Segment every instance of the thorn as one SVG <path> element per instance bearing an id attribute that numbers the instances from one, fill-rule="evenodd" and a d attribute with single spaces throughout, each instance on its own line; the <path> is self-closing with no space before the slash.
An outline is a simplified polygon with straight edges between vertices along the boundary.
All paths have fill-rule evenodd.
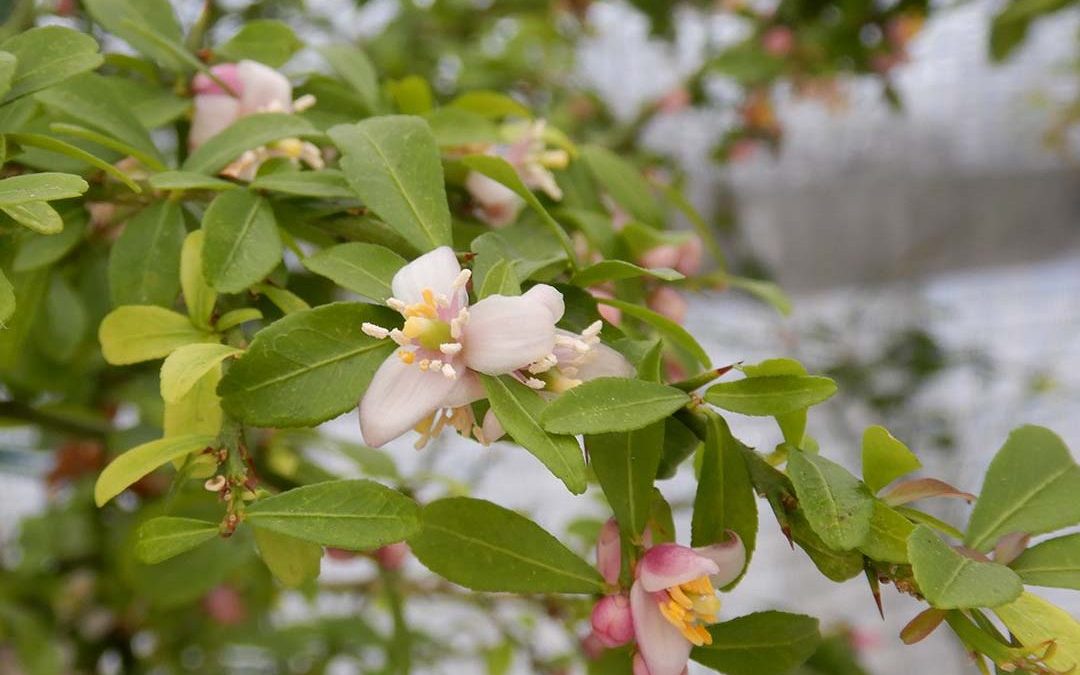
<path id="1" fill-rule="evenodd" d="M 878 578 L 868 564 L 864 568 L 864 572 L 871 590 L 873 596 L 881 618 L 884 622 L 885 619 L 880 589 L 880 584 Z"/>
<path id="2" fill-rule="evenodd" d="M 787 540 L 792 551 L 795 548 L 790 525 L 785 524 L 781 526 L 782 533 L 783 533 Z"/>

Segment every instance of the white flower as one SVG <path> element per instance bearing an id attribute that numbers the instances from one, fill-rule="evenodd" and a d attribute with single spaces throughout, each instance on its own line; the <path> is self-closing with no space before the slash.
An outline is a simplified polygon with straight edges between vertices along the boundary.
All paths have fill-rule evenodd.
<path id="1" fill-rule="evenodd" d="M 360 423 L 365 442 L 378 447 L 415 427 L 422 433 L 421 444 L 449 424 L 467 433 L 473 422 L 468 404 L 483 397 L 483 389 L 475 373 L 502 375 L 516 372 L 549 357 L 557 345 L 555 324 L 563 314 L 562 294 L 548 285 L 537 285 L 521 296 L 490 296 L 469 307 L 466 287 L 471 271 L 461 269 L 451 248 L 441 247 L 421 256 L 398 271 L 392 281 L 393 296 L 386 303 L 406 318 L 403 328 L 392 330 L 366 323 L 362 329 L 372 337 L 393 339 L 400 347 L 381 365 L 360 403 Z"/>

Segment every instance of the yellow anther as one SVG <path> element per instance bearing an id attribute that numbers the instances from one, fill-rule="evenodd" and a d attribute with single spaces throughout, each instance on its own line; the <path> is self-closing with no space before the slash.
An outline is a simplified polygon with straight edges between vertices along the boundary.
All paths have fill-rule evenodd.
<path id="1" fill-rule="evenodd" d="M 402 330 L 405 336 L 411 339 L 415 339 L 424 333 L 430 327 L 430 320 L 416 316 L 411 316 L 406 320 Z"/>
<path id="2" fill-rule="evenodd" d="M 667 589 L 667 591 L 673 602 L 674 602 L 686 609 L 694 608 L 695 602 L 685 595 L 681 588 L 676 586 Z"/>
<path id="3" fill-rule="evenodd" d="M 682 588 L 688 592 L 703 595 L 713 595 L 715 591 L 708 576 L 703 576 L 681 585 Z"/>
<path id="4" fill-rule="evenodd" d="M 415 360 L 415 353 L 410 351 L 399 351 L 398 355 L 401 361 L 406 364 L 409 365 L 413 364 Z"/>
<path id="5" fill-rule="evenodd" d="M 422 292 L 422 296 L 425 302 L 425 304 L 433 308 L 436 306 L 436 300 L 433 292 L 430 288 L 425 288 Z"/>
<path id="6" fill-rule="evenodd" d="M 291 158 L 299 158 L 303 150 L 303 142 L 296 138 L 288 138 L 278 142 L 277 147 L 287 156 Z"/>
<path id="7" fill-rule="evenodd" d="M 660 603 L 659 608 L 662 615 L 672 624 L 681 630 L 685 624 L 684 619 L 685 612 L 677 604 L 669 602 L 670 603 Z"/>

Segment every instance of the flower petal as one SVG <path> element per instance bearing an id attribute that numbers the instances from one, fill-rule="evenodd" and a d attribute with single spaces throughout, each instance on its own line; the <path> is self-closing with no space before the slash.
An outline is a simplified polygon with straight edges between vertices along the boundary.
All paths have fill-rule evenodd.
<path id="1" fill-rule="evenodd" d="M 594 633 L 605 647 L 616 648 L 629 642 L 634 636 L 632 616 L 629 600 L 624 594 L 605 596 L 597 601 L 590 616 L 590 622 Z"/>
<path id="2" fill-rule="evenodd" d="M 746 550 L 740 538 L 734 531 L 727 530 L 728 539 L 712 545 L 694 549 L 695 552 L 709 559 L 717 565 L 719 571 L 712 575 L 712 582 L 716 588 L 723 588 L 739 577 L 746 564 Z"/>
<path id="3" fill-rule="evenodd" d="M 647 591 L 639 579 L 632 587 L 630 599 L 635 636 L 640 653 L 647 667 L 649 675 L 680 675 L 686 669 L 692 644 L 670 623 L 661 614 L 656 599 Z"/>
<path id="4" fill-rule="evenodd" d="M 581 362 L 577 364 L 578 372 L 574 377 L 583 381 L 587 381 L 601 377 L 619 377 L 628 378 L 636 376 L 636 368 L 619 352 L 603 344 L 597 344 L 586 354 Z"/>
<path id="5" fill-rule="evenodd" d="M 465 406 L 482 399 L 486 398 L 486 393 L 478 376 L 460 367 L 461 372 L 457 379 L 457 386 L 448 394 L 444 403 L 445 407 L 452 408 Z"/>
<path id="6" fill-rule="evenodd" d="M 292 86 L 288 79 L 276 70 L 256 61 L 244 60 L 237 65 L 237 76 L 242 84 L 240 95 L 240 108 L 242 116 L 261 112 L 273 111 L 280 112 L 292 112 Z"/>
<path id="7" fill-rule="evenodd" d="M 239 117 L 239 104 L 236 99 L 225 94 L 205 94 L 194 97 L 194 110 L 188 138 L 189 147 L 193 149 L 198 147 L 206 141 L 230 126 Z"/>
<path id="8" fill-rule="evenodd" d="M 537 284 L 524 293 L 522 297 L 544 304 L 548 309 L 552 316 L 552 321 L 556 323 L 561 320 L 565 311 L 565 304 L 563 294 L 552 286 L 545 284 Z"/>
<path id="9" fill-rule="evenodd" d="M 502 424 L 492 410 L 489 409 L 485 414 L 481 429 L 482 438 L 480 439 L 482 444 L 486 446 L 499 440 L 506 434 L 505 430 Z"/>
<path id="10" fill-rule="evenodd" d="M 243 86 L 238 74 L 238 65 L 233 63 L 222 63 L 214 66 L 210 69 L 217 81 L 204 73 L 197 73 L 192 82 L 192 90 L 196 95 L 213 94 L 223 94 L 239 96 L 242 91 Z M 229 88 L 229 92 L 219 84 L 218 79 Z"/>
<path id="11" fill-rule="evenodd" d="M 621 571 L 621 544 L 619 530 L 617 522 L 614 518 L 610 518 L 603 525 L 598 535 L 596 554 L 597 562 L 597 567 L 606 583 L 613 585 L 617 584 Z"/>
<path id="12" fill-rule="evenodd" d="M 450 379 L 435 371 L 422 371 L 419 367 L 403 363 L 395 352 L 381 365 L 360 402 L 360 425 L 364 441 L 374 447 L 378 447 L 412 429 L 416 424 L 439 408 L 444 407 L 449 396 L 460 383 L 455 379 Z"/>
<path id="13" fill-rule="evenodd" d="M 394 297 L 408 304 L 423 303 L 423 290 L 429 289 L 436 294 L 451 296 L 453 283 L 460 273 L 461 269 L 453 250 L 447 246 L 442 246 L 420 256 L 400 269 L 393 277 L 391 286 Z"/>
<path id="14" fill-rule="evenodd" d="M 550 308 L 544 303 L 524 296 L 511 297 L 494 295 L 480 301 L 470 309 L 470 316 L 462 337 L 466 365 L 474 370 L 491 375 L 505 374 L 541 359 L 553 350 L 555 339 L 555 328 Z"/>
<path id="15" fill-rule="evenodd" d="M 464 185 L 479 207 L 479 215 L 484 222 L 495 228 L 501 228 L 514 222 L 524 205 L 524 201 L 514 192 L 503 185 L 484 175 L 477 172 L 470 172 Z"/>
<path id="16" fill-rule="evenodd" d="M 644 554 L 638 567 L 639 580 L 646 591 L 654 592 L 685 583 L 701 577 L 715 575 L 720 572 L 719 566 L 711 559 L 688 547 L 672 543 L 664 543 L 653 547 Z"/>

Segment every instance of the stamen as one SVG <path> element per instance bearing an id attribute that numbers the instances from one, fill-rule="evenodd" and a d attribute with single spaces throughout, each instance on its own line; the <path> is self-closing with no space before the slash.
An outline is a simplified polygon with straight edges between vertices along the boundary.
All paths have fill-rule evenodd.
<path id="1" fill-rule="evenodd" d="M 401 346 L 410 346 L 412 343 L 410 339 L 399 329 L 395 328 L 389 332 L 389 337 L 396 343 Z"/>
<path id="2" fill-rule="evenodd" d="M 363 333 L 376 339 L 384 339 L 389 335 L 390 331 L 387 329 L 371 323 L 364 322 L 361 328 Z"/>
<path id="3" fill-rule="evenodd" d="M 525 384 L 529 387 L 536 390 L 541 390 L 545 388 L 545 384 L 541 379 L 530 377 L 525 380 Z"/>
<path id="4" fill-rule="evenodd" d="M 602 320 L 598 320 L 589 325 L 582 334 L 585 338 L 598 336 L 602 329 Z"/>
<path id="5" fill-rule="evenodd" d="M 302 112 L 310 108 L 316 104 L 317 100 L 315 96 L 311 94 L 306 94 L 293 101 L 293 112 Z"/>
<path id="6" fill-rule="evenodd" d="M 434 307 L 436 303 L 434 293 L 430 288 L 423 289 L 421 294 L 423 298 L 426 305 L 430 307 Z"/>
<path id="7" fill-rule="evenodd" d="M 465 287 L 471 277 L 472 273 L 471 269 L 462 269 L 452 283 L 452 288 L 456 290 Z"/>
<path id="8" fill-rule="evenodd" d="M 455 379 L 457 375 L 456 371 L 451 364 L 447 363 L 442 366 L 441 371 L 443 375 L 449 379 Z"/>
<path id="9" fill-rule="evenodd" d="M 436 359 L 432 359 L 429 364 L 429 368 L 432 370 L 440 370 L 443 364 L 442 360 Z"/>
<path id="10" fill-rule="evenodd" d="M 463 347 L 460 343 L 455 342 L 451 343 L 442 343 L 439 348 L 441 353 L 450 356 L 460 353 Z"/>
<path id="11" fill-rule="evenodd" d="M 667 589 L 667 591 L 672 600 L 685 609 L 691 609 L 694 605 L 694 601 L 687 597 L 680 587 L 675 586 Z"/>
<path id="12" fill-rule="evenodd" d="M 415 360 L 415 353 L 410 351 L 402 350 L 398 352 L 398 356 L 401 361 L 406 364 L 409 365 L 413 364 Z"/>
<path id="13" fill-rule="evenodd" d="M 429 369 L 431 362 L 429 359 L 422 359 L 418 365 L 421 370 L 425 371 Z"/>
<path id="14" fill-rule="evenodd" d="M 406 304 L 402 301 L 393 297 L 391 297 L 386 300 L 386 305 L 392 309 L 400 313 L 404 313 L 406 309 Z"/>

